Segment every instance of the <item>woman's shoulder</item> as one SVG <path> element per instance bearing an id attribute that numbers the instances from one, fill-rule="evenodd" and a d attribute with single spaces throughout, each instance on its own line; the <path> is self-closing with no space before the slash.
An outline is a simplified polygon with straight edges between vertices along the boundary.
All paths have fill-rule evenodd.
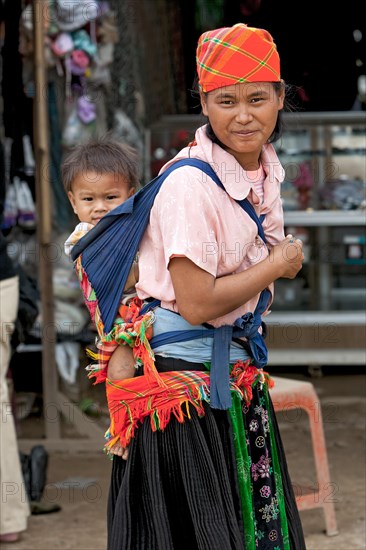
<path id="1" fill-rule="evenodd" d="M 188 165 L 183 165 L 170 173 L 163 183 L 157 197 L 157 203 L 163 203 L 168 204 L 177 201 L 185 204 L 189 203 L 193 208 L 193 203 L 200 203 L 203 208 L 205 203 L 207 207 L 211 201 L 214 201 L 217 194 L 216 190 L 217 186 L 209 175 L 203 171 L 199 167 Z"/>

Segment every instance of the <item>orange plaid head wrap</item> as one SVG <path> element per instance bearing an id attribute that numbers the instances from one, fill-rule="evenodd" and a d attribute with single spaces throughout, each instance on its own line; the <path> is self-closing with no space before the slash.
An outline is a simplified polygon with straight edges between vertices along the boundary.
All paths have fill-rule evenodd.
<path id="1" fill-rule="evenodd" d="M 247 82 L 280 82 L 280 61 L 276 46 L 271 35 L 266 30 L 249 27 L 241 22 L 231 27 L 221 28 L 205 32 L 199 38 L 196 55 L 198 79 L 201 91 L 208 92 L 224 86 Z"/>

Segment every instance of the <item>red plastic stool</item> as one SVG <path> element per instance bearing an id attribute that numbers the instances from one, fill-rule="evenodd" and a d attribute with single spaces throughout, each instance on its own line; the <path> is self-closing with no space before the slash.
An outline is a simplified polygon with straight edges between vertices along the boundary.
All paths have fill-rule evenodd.
<path id="1" fill-rule="evenodd" d="M 329 489 L 331 486 L 326 446 L 324 434 L 322 417 L 319 398 L 313 385 L 309 382 L 300 381 L 292 379 L 277 377 L 272 377 L 275 384 L 270 393 L 274 408 L 276 412 L 293 409 L 302 409 L 307 412 L 309 419 L 315 465 L 318 485 L 318 490 L 310 490 L 302 489 L 300 494 L 296 496 L 297 506 L 299 510 L 306 510 L 316 508 L 323 508 L 325 519 L 326 533 L 329 537 L 338 534 L 334 507 L 333 502 L 329 500 Z"/>

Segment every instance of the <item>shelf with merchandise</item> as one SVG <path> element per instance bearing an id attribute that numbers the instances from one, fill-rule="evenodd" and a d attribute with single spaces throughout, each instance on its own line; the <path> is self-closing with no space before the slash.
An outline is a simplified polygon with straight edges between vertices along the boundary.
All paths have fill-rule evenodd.
<path id="1" fill-rule="evenodd" d="M 330 226 L 363 226 L 366 222 L 366 210 L 318 210 L 308 209 L 304 211 L 285 211 L 285 224 L 306 227 L 318 227 L 322 225 L 329 227 Z"/>
<path id="2" fill-rule="evenodd" d="M 276 362 L 279 353 L 284 363 L 292 362 L 297 349 L 303 349 L 306 361 L 313 362 L 317 356 L 319 363 L 332 364 L 341 357 L 344 364 L 361 364 L 365 360 L 364 341 L 366 298 L 366 279 L 364 267 L 366 263 L 365 235 L 366 217 L 366 165 L 365 161 L 366 125 L 365 113 L 360 112 L 344 113 L 310 113 L 292 114 L 287 117 L 287 129 L 290 141 L 284 140 L 277 152 L 285 170 L 286 176 L 282 188 L 286 231 L 305 238 L 306 254 L 311 260 L 306 262 L 295 281 L 278 281 L 272 315 L 268 318 L 271 346 L 275 351 L 272 361 Z M 305 166 L 305 175 L 300 171 Z"/>
<path id="3" fill-rule="evenodd" d="M 285 129 L 284 136 L 275 146 L 281 162 L 285 170 L 285 179 L 282 185 L 284 211 L 294 211 L 295 218 L 302 211 L 321 211 L 330 210 L 340 212 L 347 210 L 355 210 L 361 212 L 366 209 L 366 165 L 365 161 L 366 139 L 366 118 L 364 112 L 350 111 L 352 112 L 320 113 L 287 113 L 284 117 Z M 319 217 L 313 214 L 314 223 L 328 224 L 328 220 L 334 225 L 332 214 Z M 359 216 L 355 216 L 353 224 L 362 223 Z M 347 219 L 343 222 L 340 216 L 339 224 L 347 223 Z"/>
<path id="4" fill-rule="evenodd" d="M 324 224 L 324 217 L 321 221 L 312 219 L 311 223 L 300 225 L 303 221 L 300 216 L 296 217 L 292 215 L 292 223 L 288 224 L 288 217 L 284 232 L 293 234 L 302 240 L 305 259 L 302 269 L 294 281 L 282 280 L 276 283 L 277 288 L 274 311 L 282 311 L 298 309 L 300 316 L 300 311 L 312 310 L 321 312 L 328 311 L 334 311 L 334 315 L 338 315 L 339 311 L 349 310 L 360 311 L 366 309 L 366 274 L 365 270 L 366 260 L 366 234 L 364 216 L 354 220 L 354 224 L 349 223 L 349 219 L 343 218 L 343 224 L 337 218 L 327 225 Z M 291 301 L 291 288 L 303 282 Z"/>

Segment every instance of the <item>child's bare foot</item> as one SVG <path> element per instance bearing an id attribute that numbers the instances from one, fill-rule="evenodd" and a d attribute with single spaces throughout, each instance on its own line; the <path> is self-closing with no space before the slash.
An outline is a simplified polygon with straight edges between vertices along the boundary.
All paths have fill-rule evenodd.
<path id="1" fill-rule="evenodd" d="M 128 448 L 122 447 L 119 442 L 117 442 L 109 449 L 109 453 L 115 455 L 122 457 L 122 459 L 127 460 L 128 456 Z"/>

